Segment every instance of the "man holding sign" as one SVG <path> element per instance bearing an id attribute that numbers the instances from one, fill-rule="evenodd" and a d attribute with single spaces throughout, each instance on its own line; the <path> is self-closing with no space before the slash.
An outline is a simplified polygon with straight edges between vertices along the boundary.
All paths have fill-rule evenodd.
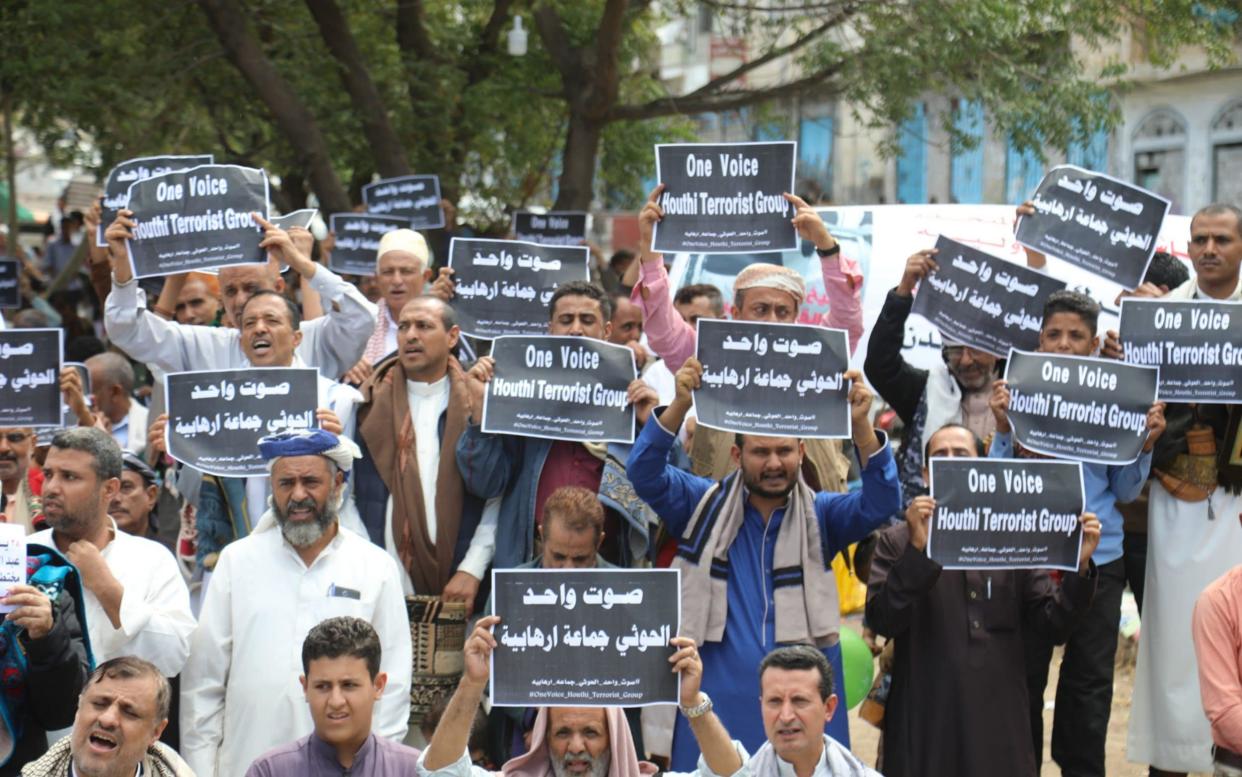
<path id="1" fill-rule="evenodd" d="M 482 357 L 467 375 L 471 396 L 471 419 L 457 446 L 457 459 L 466 489 L 483 500 L 503 496 L 494 563 L 497 569 L 513 568 L 534 558 L 534 538 L 548 498 L 562 486 L 579 486 L 597 494 L 608 509 L 604 545 L 600 555 L 623 567 L 646 552 L 649 511 L 633 494 L 620 461 L 628 449 L 576 441 L 484 433 L 481 425 L 484 396 L 494 375 L 495 363 L 491 357 Z M 610 331 L 611 301 L 600 287 L 580 281 L 559 285 L 550 302 L 549 336 L 606 339 Z M 652 389 L 636 377 L 630 384 L 625 402 L 634 405 L 640 423 L 659 400 Z"/>
<path id="2" fill-rule="evenodd" d="M 837 552 L 862 539 L 899 509 L 901 492 L 886 435 L 873 429 L 869 415 L 872 395 L 856 370 L 847 371 L 842 378 L 853 383 L 849 393 L 852 431 L 863 482 L 862 490 L 848 494 L 813 491 L 801 474 L 805 448 L 799 438 L 737 435 L 731 451 L 735 472 L 719 482 L 690 474 L 666 463 L 702 377 L 702 366 L 692 358 L 677 373 L 677 396 L 661 415 L 648 420 L 627 463 L 627 473 L 639 496 L 655 510 L 669 533 L 681 539 L 674 564 L 682 569 L 683 633 L 702 643 L 708 667 L 703 687 L 716 698 L 723 722 L 751 752 L 764 742 L 763 724 L 753 705 L 760 689 L 752 671 L 773 644 L 792 643 L 818 646 L 833 665 L 836 687 L 843 687 L 842 659 L 837 637 L 839 629 L 838 591 L 830 563 Z M 672 743 L 672 767 L 683 771 L 694 767 L 694 744 L 684 724 L 678 722 Z M 848 745 L 846 716 L 839 716 L 830 723 L 828 734 Z"/>
<path id="3" fill-rule="evenodd" d="M 1165 426 L 1162 403 L 1157 402 L 1148 409 L 1145 423 L 1147 432 L 1140 457 L 1127 465 L 1082 464 L 1087 511 L 1099 516 L 1101 531 L 1100 547 L 1094 559 L 1100 570 L 1096 596 L 1069 637 L 1060 671 L 1052 739 L 1052 755 L 1063 770 L 1074 773 L 1104 775 L 1105 744 L 1111 707 L 1115 655 L 1122 594 L 1126 581 L 1123 554 L 1124 520 L 1116 505 L 1136 500 L 1150 471 L 1153 449 Z M 1099 304 L 1079 291 L 1055 291 L 1044 306 L 1039 352 L 1088 357 L 1097 351 Z M 1053 642 L 1036 638 L 1029 641 L 1028 678 L 1030 685 L 1033 741 L 1042 747 L 1042 707 Z M 991 403 L 997 428 L 988 454 L 994 458 L 1039 457 L 1014 442 L 1008 413 L 1012 397 L 1006 380 L 995 381 Z"/>
<path id="4" fill-rule="evenodd" d="M 1035 750 L 1029 738 L 1030 724 L 1025 675 L 1025 636 L 1032 631 L 1063 642 L 1076 615 L 1090 604 L 1096 573 L 1090 561 L 1101 534 L 1098 520 L 1084 513 L 1078 572 L 1065 574 L 1060 588 L 1044 570 L 945 571 L 926 555 L 930 523 L 937 506 L 932 496 L 915 496 L 905 513 L 905 520 L 880 534 L 868 583 L 866 622 L 874 631 L 896 641 L 891 689 L 885 709 L 883 752 L 884 773 L 890 777 L 912 777 L 925 774 L 977 777 L 1000 774 L 1028 777 L 1037 774 Z M 948 424 L 929 434 L 922 458 L 976 458 L 983 453 L 983 442 L 969 429 L 959 424 Z M 929 710 L 953 710 L 952 714 L 934 714 Z"/>
<path id="5" fill-rule="evenodd" d="M 541 777 L 550 774 L 560 777 L 635 777 L 656 772 L 656 765 L 640 761 L 621 707 L 543 707 L 537 715 L 528 752 L 505 763 L 499 774 L 517 777 Z M 481 619 L 465 645 L 465 672 L 442 717 L 428 748 L 422 753 L 418 766 L 418 777 L 482 777 L 491 773 L 472 767 L 467 748 L 471 725 L 489 678 L 491 660 L 499 642 L 490 630 L 502 621 L 495 615 Z M 696 737 L 696 753 L 701 750 L 703 760 L 714 775 L 733 775 L 742 769 L 743 761 L 719 718 L 712 711 L 712 704 L 699 689 L 704 667 L 693 639 L 673 636 L 668 642 L 678 650 L 669 658 L 672 671 L 680 673 L 679 703 Z"/>

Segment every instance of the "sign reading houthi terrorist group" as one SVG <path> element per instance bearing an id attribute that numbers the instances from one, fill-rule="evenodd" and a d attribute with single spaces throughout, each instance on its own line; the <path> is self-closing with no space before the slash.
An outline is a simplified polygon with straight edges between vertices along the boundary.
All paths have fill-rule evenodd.
<path id="1" fill-rule="evenodd" d="M 362 197 L 368 213 L 381 215 L 398 216 L 405 218 L 412 229 L 418 230 L 442 228 L 445 224 L 441 201 L 440 183 L 437 175 L 412 175 L 380 180 L 362 187 Z"/>
<path id="2" fill-rule="evenodd" d="M 941 236 L 937 241 L 936 270 L 926 276 L 919 285 L 911 311 L 924 317 L 946 338 L 1003 357 L 1012 348 L 1032 350 L 1038 347 L 1044 304 L 1050 294 L 1066 287 L 1065 283 Z"/>
<path id="3" fill-rule="evenodd" d="M 0 330 L 0 427 L 59 427 L 61 423 L 61 394 L 59 388 L 63 330 L 49 328 Z"/>
<path id="4" fill-rule="evenodd" d="M 448 266 L 454 270 L 455 292 L 453 304 L 462 332 L 473 337 L 490 338 L 506 335 L 536 334 L 546 332 L 549 320 L 549 302 L 557 287 L 572 281 L 584 281 L 589 279 L 589 249 L 584 246 L 556 246 L 514 241 L 466 238 L 452 238 L 450 245 Z"/>
<path id="5" fill-rule="evenodd" d="M 230 165 L 205 165 L 186 170 L 170 172 L 134 183 L 129 190 L 129 206 L 136 224 L 127 246 L 136 278 L 158 276 L 232 265 L 266 262 L 266 256 L 260 245 L 264 233 L 251 216 L 255 212 L 266 219 L 268 212 L 268 179 L 264 170 Z"/>
<path id="6" fill-rule="evenodd" d="M 336 213 L 329 216 L 329 228 L 334 236 L 335 244 L 329 256 L 329 268 L 336 272 L 352 275 L 375 275 L 380 241 L 385 233 L 410 226 L 410 220 L 404 217 L 354 213 Z"/>
<path id="7" fill-rule="evenodd" d="M 182 156 L 161 156 L 134 158 L 123 162 L 112 168 L 105 181 L 103 196 L 101 203 L 101 216 L 95 239 L 98 247 L 108 247 L 103 233 L 115 220 L 120 210 L 128 207 L 129 197 L 129 188 L 133 183 L 169 172 L 213 164 L 215 159 L 211 154 Z"/>
<path id="8" fill-rule="evenodd" d="M 1159 374 L 1159 368 L 1130 365 L 1116 360 L 1027 352 L 1012 350 L 1007 361 L 1005 378 L 1008 382 L 1011 398 L 1008 416 L 1016 441 L 1031 451 L 1047 455 L 1105 464 L 1124 464 L 1134 461 L 1140 454 L 1147 437 L 1146 415 L 1155 401 Z"/>
<path id="9" fill-rule="evenodd" d="M 1081 463 L 1052 460 L 980 458 L 932 458 L 930 464 L 930 489 L 936 505 L 929 527 L 927 556 L 944 568 L 963 570 L 1036 568 L 1076 571 L 1081 547 L 1080 517 L 1084 508 L 1084 492 Z"/>
<path id="10" fill-rule="evenodd" d="M 21 268 L 20 261 L 14 258 L 0 258 L 0 308 L 15 308 L 21 306 L 21 297 L 19 285 L 19 280 Z"/>
<path id="11" fill-rule="evenodd" d="M 740 253 L 770 252 L 797 249 L 798 239 L 792 220 L 795 208 L 784 198 L 784 193 L 793 191 L 797 150 L 795 141 L 713 144 L 656 144 L 656 177 L 665 187 L 658 200 L 665 214 L 655 227 L 652 250 L 667 253 L 681 252 Z"/>
<path id="12" fill-rule="evenodd" d="M 268 434 L 312 428 L 317 425 L 318 383 L 316 370 L 307 368 L 251 368 L 243 370 L 193 371 L 166 374 L 165 383 L 169 419 L 166 430 L 169 455 L 178 461 L 212 475 L 229 477 L 267 474 L 267 466 L 258 451 L 257 441 Z"/>
<path id="13" fill-rule="evenodd" d="M 516 240 L 548 245 L 582 245 L 586 239 L 588 213 L 579 211 L 546 213 L 516 212 L 513 217 L 513 232 Z"/>
<path id="14" fill-rule="evenodd" d="M 1052 168 L 1041 182 L 1032 199 L 1036 215 L 1020 217 L 1015 237 L 1020 244 L 1061 259 L 1130 289 L 1140 285 L 1156 248 L 1156 240 L 1171 203 L 1166 198 L 1109 176 L 1070 165 Z"/>
<path id="15" fill-rule="evenodd" d="M 1125 361 L 1132 364 L 1159 366 L 1159 400 L 1173 402 L 1242 403 L 1242 302 L 1124 298 L 1122 302 L 1119 332 Z"/>
<path id="16" fill-rule="evenodd" d="M 484 401 L 482 428 L 485 432 L 584 442 L 634 442 L 634 410 L 628 399 L 628 386 L 637 376 L 632 351 L 626 347 L 584 337 L 550 336 L 505 336 L 493 340 L 494 376 L 488 383 Z"/>
<path id="17" fill-rule="evenodd" d="M 493 571 L 494 613 L 502 619 L 492 632 L 497 642 L 491 667 L 491 689 L 493 706 L 641 706 L 678 703 L 679 676 L 671 671 L 669 659 L 676 651 L 669 641 L 678 634 L 680 622 L 680 569 L 514 569 Z"/>
<path id="18" fill-rule="evenodd" d="M 697 358 L 703 366 L 701 387 L 694 392 L 695 413 L 700 424 L 737 433 L 808 438 L 843 438 L 851 435 L 851 416 L 848 402 L 849 382 L 843 378 L 849 362 L 848 335 L 844 330 L 789 324 L 700 319 L 697 328 Z"/>

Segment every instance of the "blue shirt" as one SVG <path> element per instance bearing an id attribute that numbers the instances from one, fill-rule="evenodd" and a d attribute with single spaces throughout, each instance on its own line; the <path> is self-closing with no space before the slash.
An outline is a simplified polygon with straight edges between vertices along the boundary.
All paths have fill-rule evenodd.
<path id="1" fill-rule="evenodd" d="M 1133 501 L 1139 496 L 1150 472 L 1152 452 L 1144 452 L 1132 463 L 1124 465 L 1108 465 L 1084 462 L 1082 466 L 1085 504 L 1085 510 L 1095 514 L 1101 523 L 1101 536 L 1099 545 L 1091 557 L 1098 567 L 1122 558 L 1124 533 L 1123 518 L 1116 505 Z M 1013 434 L 997 432 L 993 437 L 988 454 L 992 458 L 1014 458 Z"/>
<path id="2" fill-rule="evenodd" d="M 723 640 L 699 646 L 704 666 L 702 689 L 713 698 L 714 710 L 732 736 L 754 753 L 766 740 L 760 711 L 758 666 L 765 655 L 775 648 L 775 607 L 772 577 L 775 543 L 784 515 L 784 508 L 775 510 L 768 521 L 746 501 L 741 528 L 729 550 L 728 609 Z M 901 505 L 896 465 L 883 433 L 878 433 L 882 446 L 862 468 L 862 490 L 847 494 L 820 492 L 815 495 L 814 506 L 827 561 L 883 524 Z M 627 461 L 627 475 L 639 496 L 655 510 L 672 536 L 681 537 L 700 500 L 716 482 L 665 464 L 676 437 L 661 426 L 653 415 L 641 432 Z M 694 771 L 699 750 L 684 716 L 677 716 L 671 768 L 675 771 Z M 848 746 L 848 720 L 843 704 L 827 727 L 829 735 Z M 834 667 L 834 686 L 841 696 L 842 680 L 839 644 L 823 650 Z"/>

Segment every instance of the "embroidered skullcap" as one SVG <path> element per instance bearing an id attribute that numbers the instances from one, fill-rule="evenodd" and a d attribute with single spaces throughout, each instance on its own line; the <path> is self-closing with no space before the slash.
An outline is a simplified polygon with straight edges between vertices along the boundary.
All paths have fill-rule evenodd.
<path id="1" fill-rule="evenodd" d="M 386 253 L 392 251 L 403 251 L 411 254 L 419 260 L 422 268 L 426 268 L 429 258 L 429 250 L 424 237 L 419 233 L 411 229 L 401 228 L 385 233 L 381 238 L 376 256 L 377 268 L 379 259 Z"/>
<path id="2" fill-rule="evenodd" d="M 804 302 L 806 293 L 805 280 L 800 273 L 788 267 L 765 263 L 756 263 L 748 266 L 737 275 L 733 286 L 734 294 L 753 288 L 774 288 L 791 294 L 800 306 Z"/>
<path id="3" fill-rule="evenodd" d="M 341 437 L 319 428 L 289 431 L 265 436 L 258 441 L 259 452 L 266 461 L 271 462 L 278 458 L 313 455 L 321 455 L 334 462 L 340 470 L 348 472 L 352 468 L 353 460 L 361 457 L 360 449 L 353 441 L 346 437 Z"/>

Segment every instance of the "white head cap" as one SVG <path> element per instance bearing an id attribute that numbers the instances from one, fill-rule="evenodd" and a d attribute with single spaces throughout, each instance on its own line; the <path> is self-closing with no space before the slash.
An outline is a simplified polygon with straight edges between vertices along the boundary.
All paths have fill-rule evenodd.
<path id="1" fill-rule="evenodd" d="M 420 270 L 427 267 L 429 260 L 429 251 L 425 238 L 419 233 L 411 229 L 401 228 L 386 233 L 381 238 L 376 258 L 377 266 L 380 258 L 386 253 L 392 251 L 403 251 L 411 254 L 417 258 L 421 264 Z"/>

